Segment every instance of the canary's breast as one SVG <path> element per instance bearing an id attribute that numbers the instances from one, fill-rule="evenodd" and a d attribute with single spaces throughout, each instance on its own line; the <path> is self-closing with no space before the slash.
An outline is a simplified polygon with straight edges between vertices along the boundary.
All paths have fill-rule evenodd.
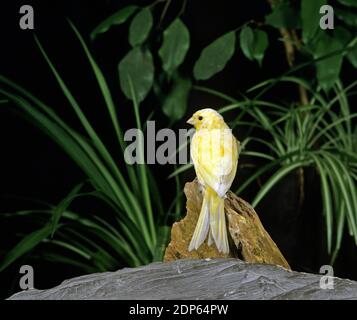
<path id="1" fill-rule="evenodd" d="M 235 176 L 238 162 L 238 143 L 230 129 L 226 127 L 227 128 L 198 130 L 193 137 L 191 144 L 191 155 L 197 176 L 200 182 L 205 185 L 218 186 L 217 188 L 229 189 L 232 182 Z"/>

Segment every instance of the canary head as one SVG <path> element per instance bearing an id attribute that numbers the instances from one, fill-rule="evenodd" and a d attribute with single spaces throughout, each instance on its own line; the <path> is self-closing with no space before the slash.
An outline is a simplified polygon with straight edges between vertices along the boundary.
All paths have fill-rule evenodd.
<path id="1" fill-rule="evenodd" d="M 196 130 L 205 129 L 219 129 L 226 126 L 226 125 L 222 116 L 216 111 L 214 109 L 206 108 L 207 109 L 202 109 L 194 113 L 192 117 L 186 122 L 194 126 Z"/>

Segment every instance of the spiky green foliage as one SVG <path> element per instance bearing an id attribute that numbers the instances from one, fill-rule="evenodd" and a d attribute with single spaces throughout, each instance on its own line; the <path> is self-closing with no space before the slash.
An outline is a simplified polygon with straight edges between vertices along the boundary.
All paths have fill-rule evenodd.
<path id="1" fill-rule="evenodd" d="M 169 233 L 169 228 L 165 226 L 168 213 L 164 211 L 161 196 L 154 178 L 146 164 L 128 165 L 122 160 L 118 163 L 117 158 L 122 159 L 126 145 L 118 118 L 121 111 L 114 103 L 108 86 L 104 76 L 75 26 L 69 23 L 80 43 L 94 74 L 113 128 L 113 136 L 118 142 L 118 158 L 111 153 L 85 114 L 85 109 L 81 107 L 69 88 L 46 53 L 39 40 L 35 38 L 38 47 L 68 102 L 69 107 L 73 110 L 80 122 L 85 134 L 68 125 L 65 120 L 58 116 L 51 107 L 14 82 L 0 75 L 0 95 L 8 100 L 0 100 L 21 110 L 36 126 L 42 130 L 70 156 L 86 175 L 89 191 L 81 192 L 83 184 L 76 186 L 57 206 L 49 205 L 44 208 L 17 212 L 9 215 L 13 218 L 34 215 L 38 226 L 37 230 L 23 237 L 21 241 L 0 260 L 0 271 L 7 267 L 18 258 L 40 244 L 46 243 L 70 252 L 69 256 L 55 251 L 42 256 L 54 262 L 68 263 L 87 271 L 102 271 L 116 268 L 120 262 L 133 267 L 161 259 Z M 73 201 L 83 201 L 83 197 L 90 197 L 102 203 L 112 215 L 110 219 L 98 213 L 74 212 L 70 209 Z M 142 128 L 142 121 L 137 100 L 130 80 L 131 90 L 137 128 Z M 143 154 L 143 145 L 139 149 Z"/>

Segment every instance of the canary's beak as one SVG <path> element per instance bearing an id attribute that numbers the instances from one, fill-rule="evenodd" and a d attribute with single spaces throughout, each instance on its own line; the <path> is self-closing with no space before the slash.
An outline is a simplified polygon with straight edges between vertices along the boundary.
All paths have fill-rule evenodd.
<path id="1" fill-rule="evenodd" d="M 193 125 L 194 125 L 194 119 L 192 116 L 187 122 L 188 124 Z"/>

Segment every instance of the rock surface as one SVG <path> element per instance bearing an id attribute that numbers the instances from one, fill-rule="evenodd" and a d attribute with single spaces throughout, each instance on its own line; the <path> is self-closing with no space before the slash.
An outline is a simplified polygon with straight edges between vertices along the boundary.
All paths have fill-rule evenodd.
<path id="1" fill-rule="evenodd" d="M 229 191 L 225 200 L 225 211 L 228 223 L 230 247 L 230 253 L 228 257 L 234 258 L 239 257 L 247 262 L 254 263 L 263 263 L 279 265 L 285 268 L 290 269 L 289 265 L 275 243 L 264 228 L 257 214 L 251 205 L 242 199 L 236 196 L 233 192 Z M 187 212 L 186 216 L 181 221 L 174 223 L 171 232 L 171 240 L 165 251 L 164 261 L 170 261 L 187 258 L 201 259 L 208 258 L 218 258 L 227 257 L 216 249 L 215 245 L 208 246 L 207 240 L 196 250 L 189 252 L 188 247 L 198 219 L 202 203 L 202 195 L 199 189 L 197 180 L 186 184 L 184 190 L 187 200 L 186 206 Z"/>
<path id="2" fill-rule="evenodd" d="M 145 299 L 211 299 L 215 300 L 230 299 L 242 299 L 246 300 L 259 299 L 276 299 L 280 300 L 291 299 L 357 299 L 357 282 L 333 277 L 334 289 L 320 289 L 321 275 L 308 274 L 289 271 L 281 267 L 264 264 L 249 264 L 237 259 L 225 259 L 203 260 L 185 259 L 166 263 L 154 263 L 146 266 L 135 268 L 127 268 L 114 272 L 97 273 L 67 280 L 57 287 L 46 290 L 34 290 L 24 291 L 9 297 L 14 300 L 33 299 L 124 299 L 128 300 Z"/>

